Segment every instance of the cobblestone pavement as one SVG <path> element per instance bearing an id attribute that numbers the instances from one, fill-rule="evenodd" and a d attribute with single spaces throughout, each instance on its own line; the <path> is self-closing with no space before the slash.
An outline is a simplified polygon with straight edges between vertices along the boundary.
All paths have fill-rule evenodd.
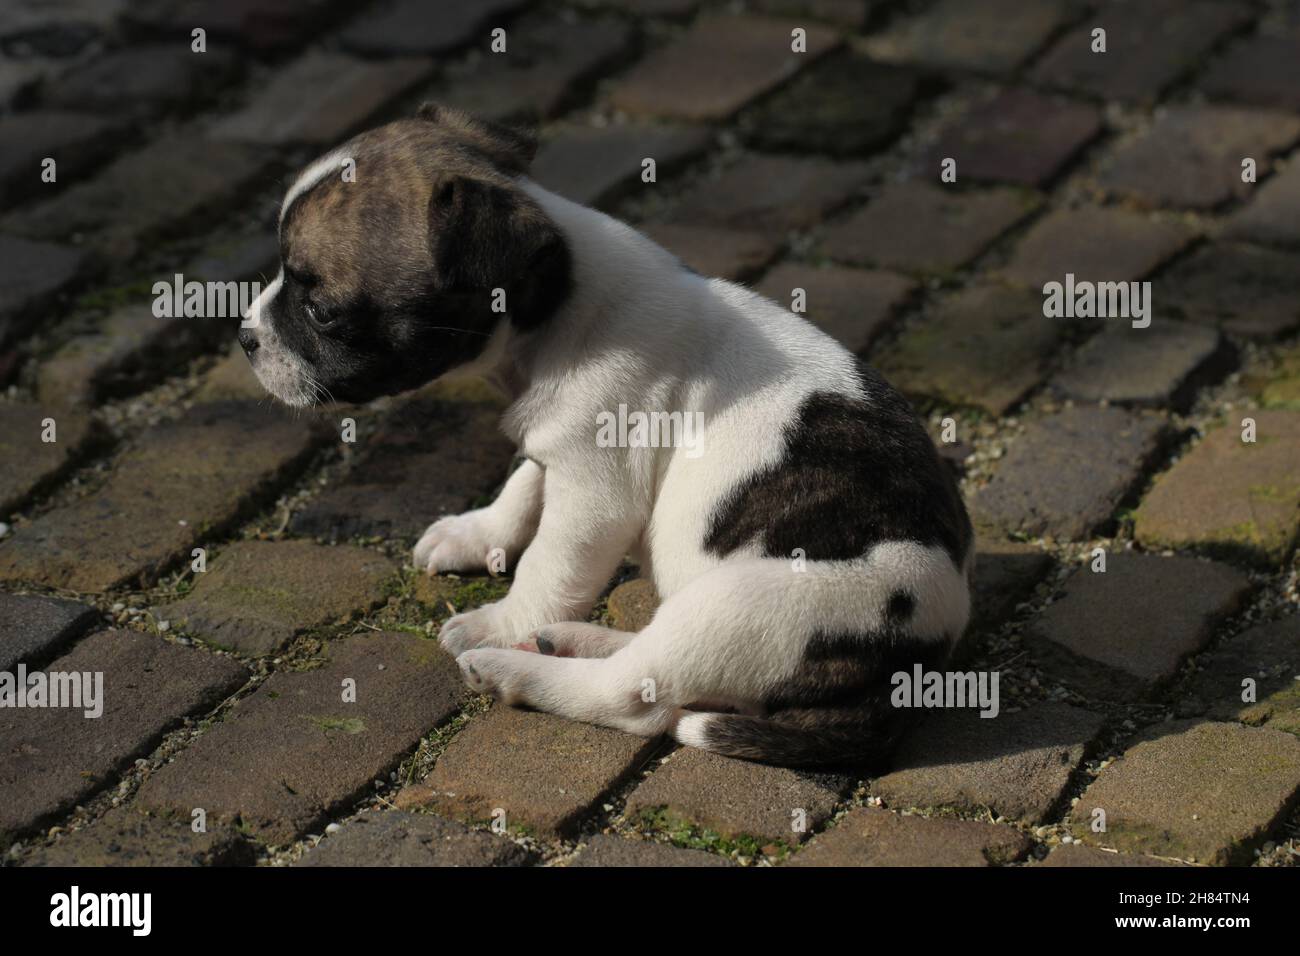
<path id="1" fill-rule="evenodd" d="M 0 20 L 0 668 L 104 673 L 103 716 L 53 709 L 0 710 L 0 853 L 9 864 L 930 865 L 1295 865 L 1300 853 L 1300 639 L 1295 548 L 1300 504 L 1300 86 L 1300 5 L 1293 2 L 1006 0 L 583 1 L 263 0 L 11 0 Z M 880 368 L 919 404 L 961 482 L 981 534 L 973 620 L 961 666 L 1001 674 L 999 719 L 943 711 L 907 737 L 888 774 L 807 774 L 735 761 L 470 698 L 432 635 L 449 614 L 501 596 L 508 580 L 418 577 L 406 564 L 413 539 L 434 518 L 490 499 L 509 470 L 512 450 L 495 429 L 496 399 L 463 385 L 308 416 L 271 406 L 236 352 L 230 322 L 156 317 L 149 306 L 159 279 L 256 280 L 276 260 L 272 221 L 286 175 L 324 146 L 430 98 L 542 126 L 539 180 L 638 224 L 699 270 L 754 284 L 783 303 L 803 288 L 809 317 Z M 1155 321 L 1045 318 L 1042 285 L 1069 273 L 1081 281 L 1151 281 Z M 625 581 L 597 609 L 598 618 L 635 630 L 655 606 L 645 582 Z M 507 53 L 490 52 L 492 29 L 506 29 Z M 193 28 L 206 29 L 206 53 L 191 51 Z"/>

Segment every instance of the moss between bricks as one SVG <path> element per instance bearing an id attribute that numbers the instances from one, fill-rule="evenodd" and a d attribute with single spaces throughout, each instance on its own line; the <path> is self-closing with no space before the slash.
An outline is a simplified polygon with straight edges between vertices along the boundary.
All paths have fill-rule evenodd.
<path id="1" fill-rule="evenodd" d="M 348 717 L 303 715 L 312 723 L 325 732 L 340 730 L 348 734 L 352 735 L 364 732 L 366 728 L 363 720 L 355 717 Z"/>
<path id="2" fill-rule="evenodd" d="M 784 841 L 767 841 L 751 836 L 742 834 L 727 838 L 710 829 L 700 827 L 673 813 L 666 807 L 642 810 L 636 819 L 640 824 L 666 836 L 676 846 L 689 849 L 703 850 L 727 856 L 737 855 L 755 858 L 773 857 L 781 861 L 794 850 Z"/>

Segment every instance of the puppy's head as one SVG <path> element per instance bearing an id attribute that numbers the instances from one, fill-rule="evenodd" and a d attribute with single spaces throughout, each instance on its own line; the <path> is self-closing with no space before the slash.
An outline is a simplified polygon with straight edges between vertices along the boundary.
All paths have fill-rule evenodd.
<path id="1" fill-rule="evenodd" d="M 417 387 L 479 356 L 502 321 L 524 330 L 536 328 L 557 308 L 568 290 L 569 258 L 562 234 L 518 184 L 537 147 L 533 138 L 447 108 L 428 105 L 413 119 L 398 121 L 360 135 L 307 167 L 288 191 L 281 208 L 279 226 L 281 271 L 254 303 L 238 338 L 259 380 L 270 393 L 290 405 L 307 406 L 331 399 L 355 403 Z"/>

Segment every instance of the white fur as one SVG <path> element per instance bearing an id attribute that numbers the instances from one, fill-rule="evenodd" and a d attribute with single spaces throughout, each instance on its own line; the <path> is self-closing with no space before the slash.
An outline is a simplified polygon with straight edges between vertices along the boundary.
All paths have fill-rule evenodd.
<path id="1" fill-rule="evenodd" d="M 962 631 L 970 609 L 965 574 L 942 550 L 900 541 L 881 543 L 857 561 L 805 563 L 761 556 L 756 544 L 720 558 L 702 547 L 714 508 L 737 482 L 783 455 L 783 428 L 812 391 L 859 394 L 853 358 L 835 341 L 787 310 L 738 285 L 689 273 L 672 255 L 626 225 L 560 198 L 525 180 L 522 185 L 564 232 L 573 260 L 573 293 L 540 334 L 501 334 L 483 371 L 515 392 L 503 424 L 529 459 L 491 506 L 434 524 L 416 546 L 415 563 L 429 572 L 480 568 L 492 547 L 520 555 L 512 588 L 502 601 L 449 619 L 440 637 L 475 688 L 548 711 L 645 735 L 673 729 L 686 744 L 703 741 L 702 720 L 683 708 L 724 705 L 751 712 L 799 666 L 809 638 L 816 632 L 865 633 L 877 628 L 890 593 L 903 587 L 917 597 L 913 633 L 937 640 Z M 684 448 L 601 448 L 595 441 L 597 414 L 616 410 L 621 402 L 635 410 L 704 413 L 705 454 L 692 458 Z M 651 624 L 635 636 L 603 631 L 582 622 L 626 554 L 631 552 L 654 582 L 663 602 Z M 563 652 L 592 656 L 546 656 L 511 648 L 534 641 L 538 630 Z"/>

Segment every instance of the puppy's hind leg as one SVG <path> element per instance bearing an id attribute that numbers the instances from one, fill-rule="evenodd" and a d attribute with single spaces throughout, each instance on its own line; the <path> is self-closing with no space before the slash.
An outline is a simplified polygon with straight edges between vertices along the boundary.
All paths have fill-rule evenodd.
<path id="1" fill-rule="evenodd" d="M 650 624 L 609 657 L 593 659 L 563 658 L 515 650 L 476 649 L 457 658 L 467 681 L 476 690 L 567 717 L 646 735 L 670 732 L 683 743 L 726 755 L 793 766 L 847 763 L 873 759 L 890 750 L 900 728 L 899 712 L 890 706 L 891 674 L 936 666 L 964 626 L 970 602 L 964 577 L 942 550 L 901 542 L 881 545 L 861 562 L 811 562 L 804 573 L 794 573 L 784 560 L 754 559 L 725 564 L 703 575 L 665 601 Z M 588 624 L 577 639 L 602 639 Z"/>
<path id="2" fill-rule="evenodd" d="M 666 601 L 649 624 L 637 634 L 626 634 L 584 623 L 563 622 L 542 627 L 530 634 L 530 642 L 542 637 L 557 653 L 530 653 L 520 649 L 479 648 L 466 651 L 456 658 L 468 685 L 507 703 L 523 705 L 567 717 L 647 736 L 672 730 L 687 705 L 703 700 L 746 709 L 761 697 L 762 688 L 786 673 L 798 660 L 798 648 L 777 640 L 764 647 L 763 632 L 773 625 L 772 606 L 745 610 L 754 599 L 755 571 L 766 577 L 784 576 L 784 562 L 757 562 L 712 570 Z M 581 658 L 576 654 L 607 655 Z"/>
<path id="3" fill-rule="evenodd" d="M 449 571 L 497 571 L 506 569 L 492 566 L 494 552 L 498 552 L 507 568 L 511 568 L 537 532 L 543 501 L 544 470 L 532 460 L 525 460 L 511 475 L 495 501 L 487 507 L 439 519 L 428 528 L 415 546 L 413 560 L 415 567 L 431 575 Z"/>
<path id="4" fill-rule="evenodd" d="M 642 736 L 655 736 L 671 730 L 680 712 L 670 701 L 659 700 L 654 679 L 643 675 L 626 651 L 604 658 L 569 658 L 539 654 L 514 649 L 476 648 L 456 658 L 466 682 L 476 692 L 490 694 L 503 703 L 526 706 L 584 722 L 605 726 Z"/>

